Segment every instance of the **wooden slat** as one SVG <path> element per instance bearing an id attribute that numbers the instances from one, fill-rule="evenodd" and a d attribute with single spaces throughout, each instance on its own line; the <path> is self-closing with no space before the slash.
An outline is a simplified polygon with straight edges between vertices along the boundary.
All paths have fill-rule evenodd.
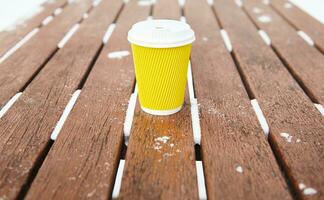
<path id="1" fill-rule="evenodd" d="M 255 27 L 242 10 L 231 1 L 223 0 L 214 1 L 214 7 L 221 23 L 228 33 L 233 46 L 233 50 L 243 74 L 249 87 L 259 102 L 262 110 L 269 124 L 270 128 L 269 140 L 275 153 L 282 165 L 292 184 L 294 190 L 300 198 L 320 199 L 323 198 L 324 177 L 318 175 L 323 173 L 324 167 L 323 159 L 324 123 L 323 118 L 315 108 L 312 103 L 297 84 L 271 49 L 262 40 L 259 36 Z M 301 183 L 318 191 L 316 195 L 304 195 L 303 190 L 299 190 L 298 185 Z M 287 134 L 292 137 L 287 137 Z"/>
<path id="2" fill-rule="evenodd" d="M 108 26 L 114 19 L 122 5 L 122 0 L 111 0 L 104 1 L 90 13 L 89 18 L 82 23 L 80 29 L 61 51 L 56 54 L 24 92 L 16 103 L 0 121 L 0 150 L 1 154 L 0 159 L 0 193 L 11 199 L 15 198 L 20 192 L 26 189 L 24 185 L 28 185 L 36 174 L 38 165 L 42 163 L 43 159 L 50 147 L 50 135 L 71 96 L 78 86 L 102 43 L 102 38 Z M 30 192 L 35 197 L 40 194 L 36 192 Z M 50 196 L 51 193 L 42 193 Z M 47 198 L 35 198 L 38 199 L 49 199 Z M 58 166 L 54 164 L 53 167 Z"/>
<path id="3" fill-rule="evenodd" d="M 308 34 L 314 41 L 316 46 L 320 49 L 323 54 L 324 52 L 324 28 L 323 24 L 316 20 L 312 17 L 298 8 L 299 7 L 295 6 L 287 1 L 283 0 L 272 0 L 270 3 L 281 15 L 285 17 L 285 19 L 289 21 L 297 30 L 301 30 Z"/>
<path id="4" fill-rule="evenodd" d="M 196 37 L 193 47 L 191 58 L 196 97 L 200 106 L 200 119 L 202 139 L 201 145 L 208 199 L 291 199 L 285 182 L 268 143 L 253 111 L 249 99 L 234 63 L 224 45 L 220 34 L 216 19 L 206 1 L 202 0 L 187 0 L 185 5 L 184 12 L 188 22 L 195 31 Z M 240 166 L 243 171 L 239 173 Z"/>
<path id="5" fill-rule="evenodd" d="M 85 13 L 91 6 L 91 0 L 83 0 L 81 1 L 77 1 L 67 6 L 62 14 L 56 17 L 56 19 L 47 26 L 41 29 L 39 33 L 38 33 L 6 60 L 0 64 L 0 107 L 22 88 L 33 76 L 33 75 L 56 49 L 59 42 L 74 24 L 78 22 L 81 18 L 83 13 Z"/>
<path id="6" fill-rule="evenodd" d="M 134 72 L 130 55 L 121 59 L 110 59 L 106 56 L 111 52 L 118 51 L 130 51 L 130 46 L 127 40 L 127 33 L 132 24 L 139 20 L 146 19 L 150 11 L 150 7 L 137 6 L 137 1 L 130 1 L 123 10 L 120 17 L 117 22 L 115 31 L 107 44 L 103 49 L 86 82 L 83 88 L 79 98 L 68 118 L 60 134 L 52 147 L 37 176 L 26 199 L 106 199 L 110 198 L 119 159 L 123 137 L 123 123 L 129 97 L 132 91 L 134 79 Z"/>
<path id="7" fill-rule="evenodd" d="M 56 1 L 47 2 L 42 5 L 41 4 L 42 10 L 39 14 L 37 14 L 30 19 L 26 20 L 23 24 L 18 25 L 15 29 L 8 31 L 4 31 L 0 32 L 0 57 L 20 40 L 33 29 L 38 27 L 41 26 L 41 22 L 47 17 L 53 14 L 53 13 L 56 8 L 60 8 L 64 6 L 67 2 L 67 0 L 54 0 Z"/>
<path id="8" fill-rule="evenodd" d="M 190 105 L 187 97 L 184 107 L 180 112 L 173 115 L 160 117 L 147 114 L 142 111 L 138 104 L 134 117 L 134 121 L 128 146 L 125 162 L 125 169 L 122 181 L 120 199 L 131 199 L 135 197 L 138 199 L 198 199 L 198 191 L 195 164 L 195 157 L 193 135 L 191 126 Z M 176 0 L 160 0 L 154 5 L 153 14 L 153 18 L 164 18 L 178 20 L 180 19 L 180 8 Z"/>
<path id="9" fill-rule="evenodd" d="M 285 61 L 296 78 L 306 91 L 309 96 L 317 103 L 324 104 L 324 56 L 314 48 L 308 45 L 302 38 L 298 36 L 295 30 L 283 19 L 278 15 L 269 7 L 263 4 L 258 0 L 247 0 L 244 4 L 244 6 L 257 25 L 262 29 L 266 31 L 271 39 L 273 46 L 280 55 Z M 264 23 L 260 19 L 265 16 L 269 17 L 272 20 L 268 23 Z M 257 14 L 254 12 L 255 8 L 259 8 L 262 12 Z"/>

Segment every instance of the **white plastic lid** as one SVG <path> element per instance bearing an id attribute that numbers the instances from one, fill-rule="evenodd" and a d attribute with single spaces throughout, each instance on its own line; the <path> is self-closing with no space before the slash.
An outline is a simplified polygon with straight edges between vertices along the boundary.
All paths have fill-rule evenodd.
<path id="1" fill-rule="evenodd" d="M 192 43 L 195 39 L 194 32 L 188 24 L 184 22 L 173 20 L 164 20 L 160 19 L 158 20 L 147 20 L 139 22 L 133 25 L 131 29 L 128 33 L 128 41 L 132 43 L 140 46 L 156 48 L 168 48 L 182 46 Z"/>

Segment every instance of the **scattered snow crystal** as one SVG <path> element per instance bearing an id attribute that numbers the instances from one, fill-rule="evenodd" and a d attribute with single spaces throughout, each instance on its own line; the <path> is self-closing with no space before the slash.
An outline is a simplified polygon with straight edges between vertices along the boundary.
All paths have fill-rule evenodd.
<path id="1" fill-rule="evenodd" d="M 268 23 L 272 21 L 271 17 L 268 15 L 262 15 L 258 17 L 258 21 L 262 22 L 263 23 Z"/>

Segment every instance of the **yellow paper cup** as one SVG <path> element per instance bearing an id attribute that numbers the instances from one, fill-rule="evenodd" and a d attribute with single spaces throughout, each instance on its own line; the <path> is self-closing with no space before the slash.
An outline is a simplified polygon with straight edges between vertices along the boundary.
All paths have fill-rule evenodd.
<path id="1" fill-rule="evenodd" d="M 128 39 L 131 43 L 133 55 L 139 98 L 142 110 L 147 113 L 155 115 L 171 115 L 181 110 L 184 100 L 186 85 L 188 65 L 192 43 L 194 40 L 194 34 L 189 25 L 183 22 L 172 20 L 149 20 L 136 23 L 128 33 Z"/>

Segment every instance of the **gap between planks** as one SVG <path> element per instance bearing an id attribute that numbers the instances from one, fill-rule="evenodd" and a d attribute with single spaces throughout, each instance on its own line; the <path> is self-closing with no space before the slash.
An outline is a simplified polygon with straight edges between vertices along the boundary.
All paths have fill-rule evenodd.
<path id="1" fill-rule="evenodd" d="M 51 135 L 51 140 L 56 140 L 64 124 L 67 119 L 77 100 L 81 92 L 81 89 L 79 89 L 75 91 L 72 96 L 65 108 L 62 114 L 53 131 Z M 109 40 L 116 26 L 115 23 L 113 23 L 108 26 L 108 27 L 105 34 L 104 35 L 102 40 L 103 44 L 106 44 Z M 66 40 L 65 44 L 67 42 Z"/>

